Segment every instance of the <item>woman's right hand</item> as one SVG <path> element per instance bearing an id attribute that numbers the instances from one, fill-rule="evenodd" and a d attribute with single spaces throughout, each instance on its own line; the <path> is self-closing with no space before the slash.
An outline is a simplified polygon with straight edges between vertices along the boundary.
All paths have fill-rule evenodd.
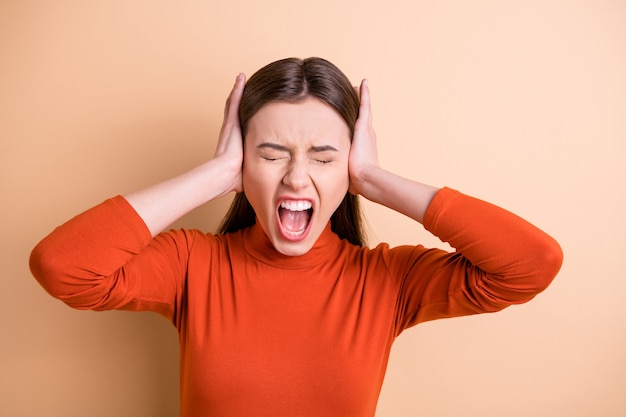
<path id="1" fill-rule="evenodd" d="M 178 176 L 138 191 L 125 195 L 127 200 L 141 217 L 154 236 L 173 222 L 196 207 L 232 192 L 239 192 L 243 190 L 242 183 L 243 143 L 239 119 L 239 107 L 245 84 L 245 76 L 241 74 L 236 77 L 235 84 L 226 102 L 223 121 L 214 157 L 206 162 Z"/>
<path id="2" fill-rule="evenodd" d="M 237 77 L 234 85 L 226 101 L 224 112 L 224 117 L 215 153 L 214 159 L 223 164 L 224 173 L 231 177 L 230 182 L 231 182 L 230 191 L 239 192 L 243 191 L 242 178 L 243 148 L 243 139 L 240 125 L 239 114 L 239 108 L 245 84 L 245 75 L 241 72 Z"/>

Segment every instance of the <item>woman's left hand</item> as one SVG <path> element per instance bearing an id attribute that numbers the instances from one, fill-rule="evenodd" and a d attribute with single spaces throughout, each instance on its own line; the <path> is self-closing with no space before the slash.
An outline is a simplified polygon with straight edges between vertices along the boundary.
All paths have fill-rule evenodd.
<path id="1" fill-rule="evenodd" d="M 350 181 L 349 192 L 355 195 L 362 195 L 368 199 L 367 190 L 368 175 L 380 169 L 377 155 L 376 136 L 372 122 L 370 95 L 369 88 L 367 80 L 362 80 L 360 87 L 355 87 L 359 96 L 360 102 L 359 116 L 356 122 L 349 157 L 349 173 Z"/>
<path id="2" fill-rule="evenodd" d="M 363 80 L 359 89 L 360 103 L 359 115 L 356 124 L 349 156 L 349 175 L 350 181 L 349 192 L 356 195 L 361 195 L 369 200 L 406 215 L 421 223 L 422 223 L 427 209 L 438 188 L 401 177 L 390 172 L 380 167 L 377 155 L 376 137 L 372 123 L 370 96 L 367 80 Z"/>

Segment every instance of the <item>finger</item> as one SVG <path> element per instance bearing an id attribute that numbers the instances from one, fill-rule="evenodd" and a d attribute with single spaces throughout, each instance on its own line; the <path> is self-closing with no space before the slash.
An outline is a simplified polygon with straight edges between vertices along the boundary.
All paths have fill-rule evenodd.
<path id="1" fill-rule="evenodd" d="M 369 83 L 367 79 L 363 79 L 360 86 L 359 93 L 360 102 L 359 115 L 359 119 L 366 120 L 368 123 L 371 122 L 371 105 L 369 87 Z"/>
<path id="2" fill-rule="evenodd" d="M 226 101 L 224 112 L 224 122 L 231 122 L 238 119 L 238 112 L 241 99 L 245 85 L 245 76 L 243 73 L 239 73 L 236 78 L 235 83 Z"/>
<path id="3" fill-rule="evenodd" d="M 228 139 L 232 136 L 233 133 L 238 134 L 240 129 L 239 122 L 239 108 L 245 84 L 245 75 L 241 72 L 236 78 L 235 83 L 226 101 L 224 111 L 224 115 L 217 145 L 216 154 L 224 152 L 230 143 Z"/>

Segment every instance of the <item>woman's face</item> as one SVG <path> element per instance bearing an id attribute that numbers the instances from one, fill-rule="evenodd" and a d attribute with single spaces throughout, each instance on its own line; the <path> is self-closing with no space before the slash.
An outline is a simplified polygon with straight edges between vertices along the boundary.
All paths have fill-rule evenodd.
<path id="1" fill-rule="evenodd" d="M 309 251 L 317 240 L 347 192 L 349 184 L 348 161 L 351 141 L 348 125 L 336 111 L 318 99 L 310 97 L 298 103 L 272 102 L 265 105 L 249 120 L 244 148 L 243 185 L 246 196 L 256 213 L 258 222 L 277 250 L 281 253 L 292 256 L 301 255 Z"/>

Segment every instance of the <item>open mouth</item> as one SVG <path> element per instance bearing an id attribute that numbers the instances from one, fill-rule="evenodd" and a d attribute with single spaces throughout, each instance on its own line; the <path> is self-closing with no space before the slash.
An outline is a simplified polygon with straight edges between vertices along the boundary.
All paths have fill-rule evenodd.
<path id="1" fill-rule="evenodd" d="M 304 238 L 308 229 L 313 211 L 311 202 L 307 200 L 282 200 L 278 209 L 279 222 L 284 236 L 291 240 L 298 240 Z"/>

